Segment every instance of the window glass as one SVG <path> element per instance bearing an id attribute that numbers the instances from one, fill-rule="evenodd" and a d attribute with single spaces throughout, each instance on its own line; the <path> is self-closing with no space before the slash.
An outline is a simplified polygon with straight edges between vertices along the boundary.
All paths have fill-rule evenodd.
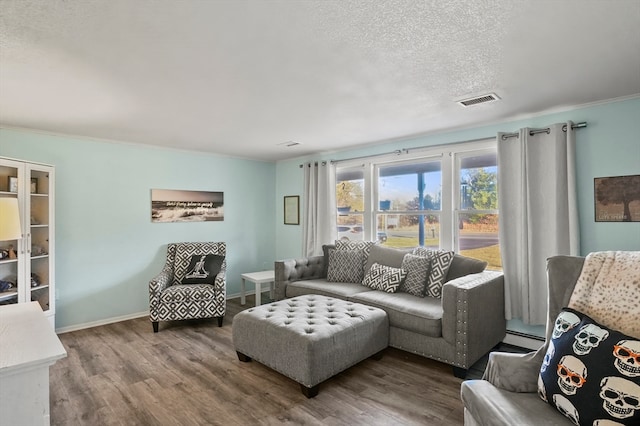
<path id="1" fill-rule="evenodd" d="M 405 211 L 428 210 L 440 210 L 441 201 L 442 179 L 441 165 L 440 161 L 426 161 L 417 163 L 393 164 L 379 167 L 378 189 L 379 209 L 383 211 Z"/>
<path id="2" fill-rule="evenodd" d="M 378 239 L 380 243 L 395 247 L 413 247 L 418 246 L 439 247 L 439 215 L 441 207 L 442 175 L 442 168 L 440 160 L 421 160 L 417 162 L 408 162 L 383 165 L 378 168 L 378 200 L 379 212 L 377 216 Z M 407 214 L 411 212 L 421 212 L 424 214 Z"/>
<path id="3" fill-rule="evenodd" d="M 377 239 L 380 244 L 392 247 L 401 248 L 409 248 L 421 245 L 427 247 L 437 249 L 440 245 L 440 231 L 439 214 L 433 214 L 419 215 L 413 214 L 377 214 Z M 423 223 L 422 229 L 420 226 L 421 219 Z"/>
<path id="4" fill-rule="evenodd" d="M 336 199 L 338 212 L 337 219 L 337 233 L 338 239 L 345 240 L 364 240 L 363 216 L 364 210 L 364 173 L 361 167 L 360 169 L 351 169 L 339 170 L 336 175 Z"/>
<path id="5" fill-rule="evenodd" d="M 465 156 L 460 159 L 459 178 L 459 204 L 457 242 L 457 247 L 460 254 L 487 261 L 489 269 L 502 269 L 498 236 L 498 221 L 497 172 L 497 160 L 495 151 L 486 154 Z"/>

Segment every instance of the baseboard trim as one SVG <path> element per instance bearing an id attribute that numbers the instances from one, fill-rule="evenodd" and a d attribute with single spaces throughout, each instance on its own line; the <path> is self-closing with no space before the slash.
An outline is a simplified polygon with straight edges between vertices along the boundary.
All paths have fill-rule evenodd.
<path id="1" fill-rule="evenodd" d="M 78 324 L 66 327 L 56 328 L 56 334 L 61 334 L 80 330 L 114 323 L 146 316 L 149 316 L 149 311 L 135 313 L 131 314 L 94 321 L 86 323 Z"/>
<path id="2" fill-rule="evenodd" d="M 504 339 L 503 338 L 503 343 L 528 349 L 535 350 L 539 349 L 544 344 L 544 340 L 543 340 L 537 336 L 531 336 L 516 332 L 508 331 Z"/>
<path id="3" fill-rule="evenodd" d="M 66 327 L 56 328 L 56 334 L 61 334 L 80 330 L 114 323 L 127 320 L 134 319 L 146 316 L 149 316 L 149 310 L 141 312 L 126 315 L 99 320 L 86 323 L 78 324 Z M 235 294 L 227 294 L 227 300 L 232 299 L 241 298 L 240 292 Z"/>

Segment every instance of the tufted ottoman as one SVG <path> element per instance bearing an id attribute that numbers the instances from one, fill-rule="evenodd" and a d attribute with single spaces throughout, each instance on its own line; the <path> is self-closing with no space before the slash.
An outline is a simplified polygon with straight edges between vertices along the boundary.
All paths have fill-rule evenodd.
<path id="1" fill-rule="evenodd" d="M 371 356 L 376 355 L 388 346 L 389 325 L 386 313 L 378 308 L 318 295 L 305 295 L 248 309 L 237 314 L 233 319 L 232 332 L 233 342 L 240 361 L 247 362 L 253 359 L 277 371 L 301 384 L 302 392 L 309 398 L 317 396 L 319 383 Z"/>

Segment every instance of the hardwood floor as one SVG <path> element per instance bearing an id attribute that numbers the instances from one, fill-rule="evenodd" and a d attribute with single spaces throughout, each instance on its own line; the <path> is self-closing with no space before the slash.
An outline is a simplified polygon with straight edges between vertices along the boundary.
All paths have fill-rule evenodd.
<path id="1" fill-rule="evenodd" d="M 231 334 L 233 314 L 253 305 L 254 298 L 247 297 L 247 305 L 241 307 L 238 299 L 229 301 L 223 327 L 219 328 L 215 320 L 160 323 L 160 332 L 155 335 L 147 317 L 63 334 L 59 336 L 69 355 L 51 367 L 50 390 L 52 425 L 270 425 L 274 424 L 319 425 L 462 425 L 463 410 L 459 395 L 461 380 L 454 377 L 450 366 L 391 348 L 386 349 L 381 360 L 368 359 L 321 384 L 318 396 L 309 400 L 303 396 L 297 383 L 256 362 L 240 363 L 233 348 Z"/>

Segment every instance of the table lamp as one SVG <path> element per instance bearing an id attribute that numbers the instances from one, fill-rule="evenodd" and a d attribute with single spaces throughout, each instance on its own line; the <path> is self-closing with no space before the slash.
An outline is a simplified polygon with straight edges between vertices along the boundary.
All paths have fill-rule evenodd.
<path id="1" fill-rule="evenodd" d="M 18 204 L 18 200 L 15 198 L 0 198 L 0 241 L 18 240 L 22 237 Z"/>

